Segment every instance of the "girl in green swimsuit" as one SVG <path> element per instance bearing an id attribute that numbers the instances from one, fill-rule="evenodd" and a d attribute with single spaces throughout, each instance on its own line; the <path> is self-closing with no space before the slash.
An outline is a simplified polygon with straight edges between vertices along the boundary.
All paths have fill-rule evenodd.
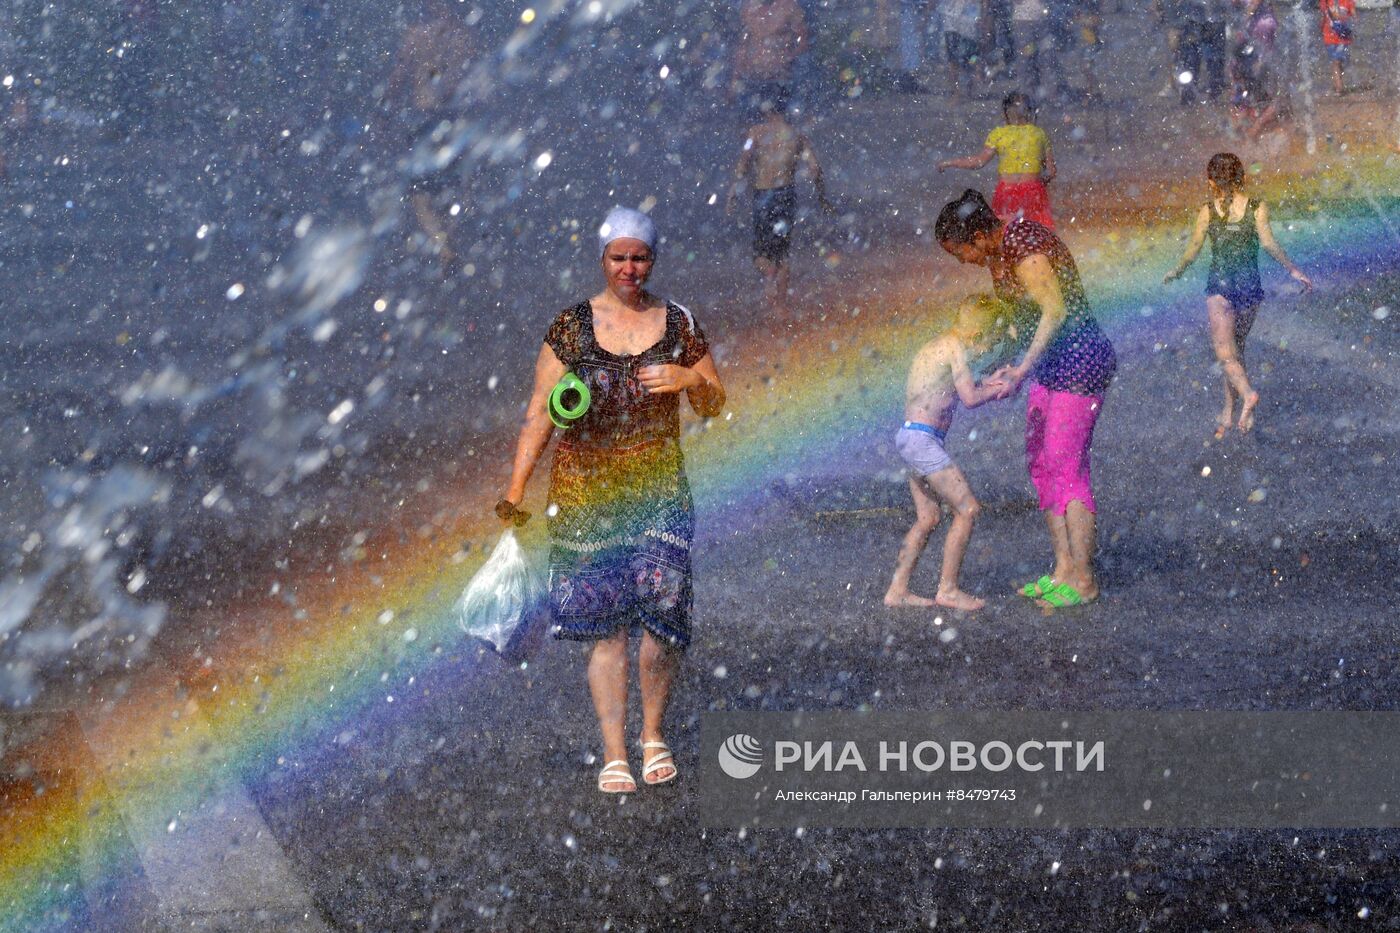
<path id="1" fill-rule="evenodd" d="M 1313 287 L 1310 278 L 1292 263 L 1272 235 L 1267 205 L 1244 193 L 1245 172 L 1241 160 L 1233 153 L 1218 153 L 1211 158 L 1206 169 L 1211 200 L 1200 209 L 1187 251 L 1176 267 L 1164 279 L 1164 285 L 1179 277 L 1195 260 L 1208 237 L 1211 245 L 1211 260 L 1206 289 L 1211 342 L 1224 376 L 1224 406 L 1217 420 L 1216 439 L 1223 438 L 1233 423 L 1242 433 L 1251 430 L 1260 394 L 1250 384 L 1244 363 L 1244 344 L 1264 295 L 1258 267 L 1258 253 L 1261 246 L 1307 289 Z M 1236 399 L 1241 403 L 1237 422 L 1234 411 Z"/>

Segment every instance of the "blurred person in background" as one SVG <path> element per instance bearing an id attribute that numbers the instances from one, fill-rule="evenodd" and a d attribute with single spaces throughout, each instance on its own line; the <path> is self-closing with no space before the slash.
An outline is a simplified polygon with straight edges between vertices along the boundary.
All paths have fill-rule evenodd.
<path id="1" fill-rule="evenodd" d="M 1344 73 L 1349 62 L 1356 20 L 1355 0 L 1320 0 L 1320 21 L 1323 43 L 1331 63 L 1333 90 L 1339 96 L 1345 93 Z"/>
<path id="2" fill-rule="evenodd" d="M 1055 75 L 1055 92 L 1061 100 L 1068 100 L 1075 94 L 1069 80 L 1070 71 L 1078 71 L 1084 80 L 1084 95 L 1090 99 L 1098 95 L 1092 66 L 1100 45 L 1101 18 L 1098 0 L 1047 0 L 1049 40 L 1053 45 L 1058 69 Z"/>
<path id="3" fill-rule="evenodd" d="M 740 188 L 747 187 L 752 191 L 752 219 L 754 263 L 766 281 L 766 297 L 769 305 L 780 316 L 788 316 L 790 276 L 788 256 L 797 215 L 796 181 L 799 168 L 805 166 L 823 210 L 830 213 L 835 210 L 827 199 L 821 167 L 809 139 L 787 120 L 788 97 L 780 85 L 772 85 L 757 111 L 758 121 L 748 129 L 735 170 L 735 177 L 726 201 L 726 214 L 734 214 Z"/>
<path id="4" fill-rule="evenodd" d="M 743 0 L 739 12 L 741 33 L 734 55 L 731 91 L 737 97 L 776 83 L 791 94 L 795 62 L 807 50 L 808 38 L 806 18 L 795 0 Z"/>
<path id="5" fill-rule="evenodd" d="M 967 97 L 974 97 L 985 76 L 979 66 L 982 59 L 980 39 L 983 34 L 983 0 L 939 0 L 941 21 L 944 31 L 944 42 L 948 73 L 950 98 L 956 102 L 964 89 Z"/>
<path id="6" fill-rule="evenodd" d="M 1182 105 L 1188 105 L 1203 99 L 1218 101 L 1224 89 L 1224 54 L 1226 19 L 1219 0 L 1159 0 L 1159 9 L 1173 40 L 1173 64 L 1171 81 Z"/>
<path id="7" fill-rule="evenodd" d="M 1058 55 L 1051 32 L 1049 11 L 1044 0 L 1012 0 L 1012 32 L 1014 37 L 1017 61 L 1015 68 L 1019 87 L 1033 99 L 1041 99 L 1050 92 L 1050 81 L 1058 86 L 1063 80 L 1059 72 Z"/>
<path id="8" fill-rule="evenodd" d="M 412 127 L 403 149 L 439 145 L 446 142 L 462 115 L 457 103 L 458 90 L 475 57 L 475 41 L 465 21 L 466 10 L 448 0 L 425 0 L 420 19 L 405 30 L 393 68 L 384 90 L 383 107 L 390 125 Z M 461 151 L 456 156 L 411 179 L 410 200 L 414 217 L 426 241 L 427 251 L 435 257 L 443 275 L 450 274 L 456 256 L 451 237 L 451 203 L 461 202 Z"/>
<path id="9" fill-rule="evenodd" d="M 109 135 L 123 139 L 147 128 L 146 123 L 156 114 L 152 102 L 157 90 L 159 27 L 158 9 L 155 0 L 120 0 L 115 40 L 107 53 L 112 69 L 112 108 Z"/>
<path id="10" fill-rule="evenodd" d="M 1014 71 L 1017 54 L 1016 40 L 1013 31 L 1012 0 L 981 0 L 983 11 L 983 24 L 984 34 L 982 38 L 986 78 L 990 79 L 1003 75 L 1011 75 Z M 991 65 L 996 51 L 1000 51 L 1002 60 L 1000 66 L 994 69 Z"/>
<path id="11" fill-rule="evenodd" d="M 1231 76 L 1233 91 L 1230 119 L 1233 132 L 1255 142 L 1266 132 L 1282 124 L 1285 110 L 1276 45 L 1279 23 L 1269 0 L 1244 0 L 1232 39 L 1231 62 Z"/>

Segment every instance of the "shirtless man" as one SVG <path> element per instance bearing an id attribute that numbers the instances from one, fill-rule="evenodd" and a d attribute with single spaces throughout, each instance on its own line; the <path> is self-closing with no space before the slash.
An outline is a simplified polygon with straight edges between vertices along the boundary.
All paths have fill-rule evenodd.
<path id="1" fill-rule="evenodd" d="M 975 383 L 968 361 L 988 352 L 997 340 L 1001 303 L 989 296 L 974 296 L 963 303 L 951 331 L 925 344 L 915 356 L 906 385 L 905 420 L 895 439 L 896 448 L 912 473 L 909 481 L 917 517 L 902 541 L 892 581 L 883 600 L 887 607 L 942 607 L 970 611 L 982 608 L 986 602 L 959 589 L 959 573 L 980 506 L 962 473 L 943 448 L 957 401 L 971 409 L 996 398 L 1006 386 L 999 382 Z M 941 518 L 940 500 L 951 508 L 954 517 L 945 538 L 939 584 L 933 600 L 910 592 L 910 579 L 930 535 Z"/>
<path id="2" fill-rule="evenodd" d="M 826 196 L 821 167 L 808 139 L 786 120 L 786 92 L 778 85 L 770 85 L 768 99 L 762 104 L 763 118 L 748 129 L 726 204 L 726 213 L 733 214 L 739 190 L 747 184 L 753 190 L 753 228 L 755 265 L 767 281 L 767 300 L 780 316 L 788 313 L 789 270 L 787 261 L 796 214 L 795 178 L 800 162 L 806 166 L 823 211 L 835 211 Z"/>
<path id="3" fill-rule="evenodd" d="M 429 138 L 446 137 L 460 113 L 456 106 L 456 95 L 474 57 L 475 44 L 461 10 L 447 0 L 425 0 L 423 20 L 407 28 L 383 96 L 390 109 L 396 111 L 406 103 L 414 129 L 408 145 L 417 146 Z M 443 271 L 449 270 L 456 255 L 449 245 L 448 226 L 440 200 L 452 201 L 451 192 L 461 177 L 456 170 L 460 155 L 430 175 L 415 178 L 410 186 L 413 213 Z"/>

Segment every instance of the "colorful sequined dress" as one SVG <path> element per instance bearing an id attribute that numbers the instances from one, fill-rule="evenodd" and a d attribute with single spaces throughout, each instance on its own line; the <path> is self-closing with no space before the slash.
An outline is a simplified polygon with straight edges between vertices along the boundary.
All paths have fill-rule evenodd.
<path id="1" fill-rule="evenodd" d="M 683 648 L 689 644 L 692 591 L 690 550 L 693 534 L 692 502 L 679 442 L 679 406 L 682 393 L 650 394 L 636 376 L 643 366 L 671 363 L 692 367 L 709 352 L 705 336 L 688 310 L 668 301 L 665 333 L 656 344 L 637 355 L 618 355 L 601 348 L 595 337 L 591 304 L 587 300 L 560 313 L 544 338 L 561 362 L 588 385 L 592 400 L 588 412 L 561 434 L 552 465 L 548 526 L 551 545 L 549 584 L 557 637 L 584 640 L 604 638 L 623 625 L 634 631 L 640 626 L 665 642 Z"/>

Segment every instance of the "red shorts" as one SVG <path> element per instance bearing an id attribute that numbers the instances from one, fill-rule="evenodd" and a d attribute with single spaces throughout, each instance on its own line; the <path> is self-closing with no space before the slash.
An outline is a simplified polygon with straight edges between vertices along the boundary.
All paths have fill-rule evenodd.
<path id="1" fill-rule="evenodd" d="M 1040 178 L 1011 183 L 1003 180 L 998 182 L 990 205 L 998 218 L 1007 223 L 1019 217 L 1037 222 L 1054 231 L 1055 226 L 1051 213 L 1047 187 Z"/>

